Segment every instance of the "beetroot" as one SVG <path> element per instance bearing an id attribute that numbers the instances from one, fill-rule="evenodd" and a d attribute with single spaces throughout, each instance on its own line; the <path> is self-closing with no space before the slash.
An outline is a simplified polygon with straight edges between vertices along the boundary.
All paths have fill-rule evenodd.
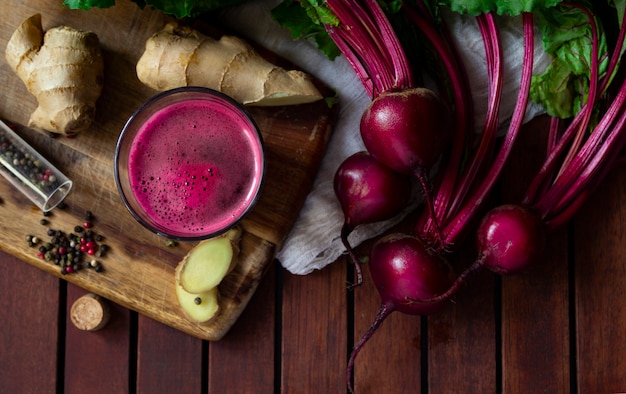
<path id="1" fill-rule="evenodd" d="M 347 238 L 358 225 L 378 222 L 392 218 L 404 209 L 410 198 L 412 185 L 410 177 L 404 174 L 397 173 L 379 162 L 368 153 L 364 151 L 356 153 L 345 159 L 335 174 L 334 181 L 334 190 L 342 208 L 345 220 L 341 233 L 341 239 L 355 267 L 357 275 L 356 285 L 360 285 L 363 281 L 359 262 Z"/>
<path id="2" fill-rule="evenodd" d="M 436 93 L 429 89 L 420 87 L 394 92 L 385 92 L 374 99 L 363 114 L 360 126 L 360 130 L 363 141 L 368 151 L 379 161 L 399 172 L 413 174 L 417 171 L 428 171 L 434 164 L 451 137 L 450 118 L 445 106 Z"/>
<path id="3" fill-rule="evenodd" d="M 373 245 L 370 255 L 369 267 L 373 281 L 379 293 L 381 300 L 381 305 L 375 319 L 370 327 L 354 348 L 350 357 L 346 376 L 348 387 L 352 393 L 352 373 L 356 357 L 359 352 L 389 314 L 395 311 L 412 315 L 428 315 L 440 311 L 445 305 L 447 300 L 425 303 L 412 301 L 422 299 L 430 299 L 446 291 L 454 280 L 449 264 L 441 257 L 430 252 L 421 240 L 413 236 L 397 233 L 384 236 Z"/>
<path id="4" fill-rule="evenodd" d="M 529 210 L 518 205 L 502 205 L 491 210 L 485 215 L 477 232 L 477 239 L 481 263 L 494 272 L 501 274 L 513 274 L 520 273 L 526 270 L 535 262 L 540 259 L 544 249 L 546 232 L 540 217 Z"/>

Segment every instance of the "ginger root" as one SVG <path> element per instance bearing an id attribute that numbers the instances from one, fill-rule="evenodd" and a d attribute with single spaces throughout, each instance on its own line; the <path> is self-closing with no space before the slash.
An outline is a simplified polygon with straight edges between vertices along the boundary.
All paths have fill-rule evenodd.
<path id="1" fill-rule="evenodd" d="M 303 104 L 317 101 L 323 98 L 307 73 L 295 70 L 288 71 L 267 61 L 246 42 L 237 37 L 226 35 L 217 40 L 202 34 L 194 29 L 171 22 L 166 25 L 162 31 L 156 33 L 147 40 L 145 50 L 136 67 L 138 79 L 147 86 L 160 91 L 186 86 L 200 86 L 220 91 L 245 105 L 270 106 Z"/>
<path id="2" fill-rule="evenodd" d="M 221 282 L 237 265 L 240 251 L 239 245 L 243 230 L 237 226 L 223 234 L 200 242 L 192 249 L 177 266 L 175 272 L 175 287 L 177 299 L 185 315 L 191 320 L 197 323 L 208 323 L 216 316 L 219 310 L 219 299 L 220 295 L 218 287 Z"/>
<path id="3" fill-rule="evenodd" d="M 66 26 L 59 26 L 43 31 L 40 14 L 35 14 L 23 22 L 14 32 L 7 45 L 5 55 L 8 64 L 25 84 L 29 92 L 37 98 L 38 108 L 31 115 L 28 126 L 55 133 L 67 135 L 76 134 L 89 128 L 95 116 L 95 104 L 101 93 L 103 84 L 103 61 L 98 37 L 95 33 L 82 31 Z"/>

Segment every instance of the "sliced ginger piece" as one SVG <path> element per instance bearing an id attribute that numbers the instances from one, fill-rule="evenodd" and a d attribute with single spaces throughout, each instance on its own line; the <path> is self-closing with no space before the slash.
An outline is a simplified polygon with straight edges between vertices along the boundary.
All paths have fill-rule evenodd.
<path id="1" fill-rule="evenodd" d="M 216 317 L 219 311 L 219 290 L 215 287 L 205 292 L 197 294 L 193 294 L 185 291 L 179 284 L 176 284 L 176 293 L 177 299 L 186 317 L 190 320 L 196 323 L 208 323 L 215 317 Z"/>
<path id="2" fill-rule="evenodd" d="M 187 292 L 197 294 L 206 292 L 218 286 L 224 278 L 236 265 L 239 252 L 239 242 L 241 235 L 241 230 L 238 226 L 221 235 L 201 242 L 189 252 L 176 268 L 176 282 L 180 286 Z"/>
<path id="3" fill-rule="evenodd" d="M 137 76 L 142 83 L 156 90 L 166 90 L 186 86 L 199 86 L 217 90 L 231 97 L 242 104 L 260 106 L 278 106 L 310 103 L 323 99 L 322 95 L 313 83 L 309 75 L 303 72 L 294 70 L 289 71 L 266 60 L 245 41 L 235 36 L 224 35 L 218 40 L 204 35 L 194 29 L 171 22 L 147 40 L 144 52 L 138 61 L 136 67 Z"/>

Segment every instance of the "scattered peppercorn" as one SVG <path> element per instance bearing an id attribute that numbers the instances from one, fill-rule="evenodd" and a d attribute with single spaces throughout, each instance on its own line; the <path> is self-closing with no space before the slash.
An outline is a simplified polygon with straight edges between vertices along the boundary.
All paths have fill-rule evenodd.
<path id="1" fill-rule="evenodd" d="M 72 233 L 66 233 L 61 230 L 51 228 L 47 228 L 46 233 L 51 239 L 44 245 L 39 245 L 37 256 L 43 260 L 50 261 L 56 265 L 60 266 L 60 270 L 62 275 L 78 272 L 84 268 L 89 268 L 99 273 L 103 271 L 103 265 L 94 259 L 89 260 L 84 257 L 96 255 L 101 256 L 109 249 L 107 245 L 103 244 L 98 244 L 105 238 L 95 233 L 91 228 L 93 216 L 91 212 L 87 211 L 86 216 L 89 220 L 82 224 L 84 226 L 75 226 Z M 40 241 L 34 235 L 27 235 L 26 240 L 29 246 L 34 246 Z M 48 220 L 43 217 L 40 221 L 41 224 L 48 224 Z"/>
<path id="2" fill-rule="evenodd" d="M 48 220 L 44 218 L 40 219 L 40 224 L 42 225 L 46 225 L 48 224 Z"/>
<path id="3" fill-rule="evenodd" d="M 194 300 L 194 302 L 196 305 L 200 305 L 202 302 L 202 301 L 200 297 L 196 297 Z"/>

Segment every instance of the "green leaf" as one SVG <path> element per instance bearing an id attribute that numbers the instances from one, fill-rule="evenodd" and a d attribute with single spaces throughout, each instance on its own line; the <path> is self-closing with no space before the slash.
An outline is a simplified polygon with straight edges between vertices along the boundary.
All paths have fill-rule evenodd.
<path id="1" fill-rule="evenodd" d="M 291 35 L 294 40 L 303 39 L 312 39 L 320 50 L 328 57 L 332 60 L 340 55 L 340 51 L 327 33 L 324 24 L 334 25 L 338 24 L 338 20 L 327 7 L 322 6 L 323 2 L 319 2 L 315 0 L 302 1 L 290 0 L 284 0 L 271 11 L 273 18 L 283 27 L 290 31 Z"/>
<path id="2" fill-rule="evenodd" d="M 582 97 L 586 97 L 588 92 L 592 51 L 591 40 L 591 26 L 585 14 L 577 8 L 567 7 L 556 7 L 536 14 L 536 20 L 542 35 L 542 42 L 544 50 L 553 56 L 552 62 L 542 74 L 533 76 L 530 95 L 531 100 L 541 104 L 551 116 L 556 116 L 562 118 L 569 118 L 579 111 L 583 101 Z M 605 73 L 608 63 L 606 37 L 602 29 L 599 33 L 599 52 L 601 61 L 599 69 L 600 77 Z"/>
<path id="3" fill-rule="evenodd" d="M 237 5 L 249 0 L 186 0 L 182 1 L 178 0 L 133 0 L 141 9 L 149 6 L 180 19 L 187 17 L 196 17 L 208 12 Z M 107 8 L 115 5 L 115 0 L 64 0 L 63 4 L 72 9 L 79 9 L 88 10 L 93 7 L 100 8 Z"/>
<path id="4" fill-rule="evenodd" d="M 532 12 L 540 9 L 552 7 L 562 2 L 562 0 L 518 0 L 514 1 L 506 0 L 438 0 L 438 4 L 448 7 L 453 11 L 458 13 L 465 14 L 477 15 L 485 13 L 493 12 L 499 15 L 509 15 L 514 16 L 519 15 L 524 12 Z"/>
<path id="5" fill-rule="evenodd" d="M 115 4 L 115 0 L 64 0 L 63 5 L 67 6 L 71 9 L 77 9 L 88 10 L 93 7 L 100 8 L 109 8 Z"/>
<path id="6" fill-rule="evenodd" d="M 202 14 L 220 9 L 234 6 L 243 3 L 248 0 L 187 0 L 183 1 L 177 0 L 141 0 L 146 5 L 162 11 L 179 19 L 187 17 L 196 17 Z"/>

